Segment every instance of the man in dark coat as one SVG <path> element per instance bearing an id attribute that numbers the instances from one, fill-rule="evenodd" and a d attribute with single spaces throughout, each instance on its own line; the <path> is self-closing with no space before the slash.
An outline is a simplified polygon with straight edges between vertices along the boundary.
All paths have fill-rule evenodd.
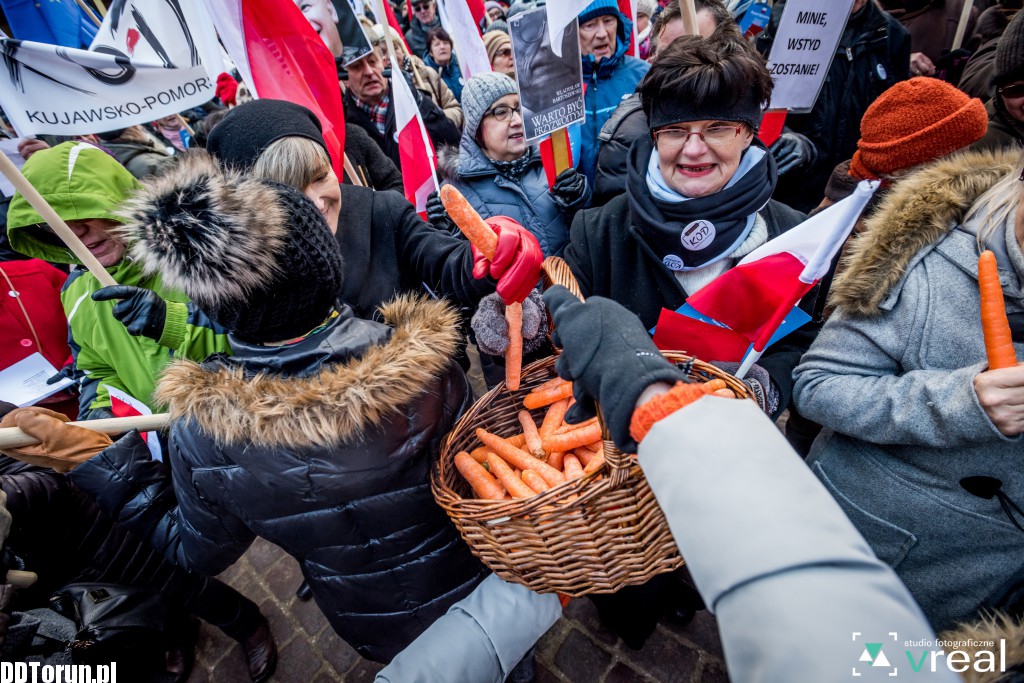
<path id="1" fill-rule="evenodd" d="M 362 127 L 400 170 L 401 164 L 397 134 L 393 86 L 384 75 L 384 64 L 376 51 L 371 51 L 364 57 L 348 66 L 347 87 L 343 96 L 346 122 Z M 415 88 L 409 87 L 416 100 L 428 134 L 436 148 L 442 145 L 457 145 L 461 135 L 459 130 L 432 101 Z"/>

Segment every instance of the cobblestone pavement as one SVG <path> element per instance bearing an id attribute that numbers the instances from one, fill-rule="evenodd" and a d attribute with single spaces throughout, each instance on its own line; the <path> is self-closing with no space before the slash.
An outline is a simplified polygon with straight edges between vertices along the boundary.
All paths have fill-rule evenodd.
<path id="1" fill-rule="evenodd" d="M 563 616 L 541 640 L 537 649 L 537 683 L 727 683 L 716 624 L 707 612 L 702 612 L 686 627 L 663 622 L 641 651 L 632 651 L 598 624 L 596 611 L 588 599 L 571 601 Z M 381 666 L 362 660 L 356 652 L 335 635 L 313 601 L 299 601 L 294 594 L 302 579 L 296 562 L 278 548 L 259 538 L 246 554 L 220 577 L 257 603 L 268 618 L 280 652 L 277 672 L 272 680 L 285 683 L 371 682 Z M 247 683 L 248 679 L 240 648 L 216 629 L 203 624 L 190 683 Z"/>

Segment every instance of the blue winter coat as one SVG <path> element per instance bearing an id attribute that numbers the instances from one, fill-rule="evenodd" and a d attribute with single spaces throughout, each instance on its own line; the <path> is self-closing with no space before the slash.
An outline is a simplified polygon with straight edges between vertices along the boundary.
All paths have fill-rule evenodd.
<path id="1" fill-rule="evenodd" d="M 632 94 L 649 68 L 650 64 L 625 54 L 628 48 L 627 33 L 632 24 L 620 14 L 619 18 L 617 48 L 615 54 L 596 63 L 592 55 L 583 57 L 582 71 L 585 89 L 585 103 L 586 119 L 582 126 L 580 159 L 577 165 L 578 170 L 586 175 L 590 188 L 594 187 L 597 160 L 600 143 L 599 136 L 601 129 L 622 100 Z"/>
<path id="2" fill-rule="evenodd" d="M 533 158 L 526 171 L 517 182 L 499 174 L 496 168 L 474 141 L 464 136 L 457 156 L 452 148 L 441 150 L 440 170 L 445 183 L 456 187 L 483 218 L 507 216 L 517 221 L 529 230 L 538 240 L 545 256 L 560 255 L 569 239 L 569 227 L 576 210 L 585 206 L 590 192 L 573 206 L 565 210 L 558 206 L 550 193 L 541 159 L 534 149 L 529 151 Z"/>
<path id="3" fill-rule="evenodd" d="M 456 55 L 453 52 L 451 59 L 447 65 L 443 66 L 437 63 L 429 53 L 424 58 L 424 63 L 428 66 L 436 70 L 441 78 L 453 93 L 456 99 L 461 103 L 464 80 Z"/>

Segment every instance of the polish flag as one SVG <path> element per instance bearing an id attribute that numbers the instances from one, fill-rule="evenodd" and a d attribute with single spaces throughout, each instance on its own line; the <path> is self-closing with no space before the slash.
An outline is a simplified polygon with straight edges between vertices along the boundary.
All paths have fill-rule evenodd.
<path id="1" fill-rule="evenodd" d="M 428 195 L 439 187 L 436 175 L 436 157 L 432 142 L 428 135 L 410 86 L 403 76 L 397 60 L 392 60 L 392 82 L 393 100 L 392 104 L 395 108 L 395 116 L 404 189 L 404 193 L 408 201 L 415 206 L 418 213 L 425 214 Z"/>
<path id="2" fill-rule="evenodd" d="M 412 54 L 412 52 L 406 40 L 400 24 L 391 6 L 390 2 L 383 2 L 384 10 L 387 16 L 387 22 L 389 26 L 395 30 L 400 37 L 405 47 L 407 53 Z M 411 3 L 409 3 L 411 8 Z"/>
<path id="3" fill-rule="evenodd" d="M 617 0 L 618 8 L 621 14 L 626 17 L 631 21 L 631 27 L 629 35 L 627 37 L 629 44 L 626 54 L 630 56 L 638 57 L 638 36 L 636 27 L 637 21 L 636 10 L 637 12 L 636 2 L 629 0 Z"/>
<path id="4" fill-rule="evenodd" d="M 735 266 L 689 297 L 686 304 L 724 328 L 720 334 L 731 332 L 742 336 L 750 345 L 737 376 L 741 378 L 760 357 L 779 327 L 800 301 L 829 270 L 831 264 L 878 186 L 879 181 L 862 181 L 851 196 L 835 204 L 750 253 Z M 664 312 L 656 333 L 656 342 L 663 348 L 687 348 L 690 344 L 687 334 L 703 335 L 715 326 L 679 315 L 684 321 L 674 320 L 672 338 L 666 338 L 662 325 Z M 738 360 L 717 352 L 711 360 Z"/>
<path id="5" fill-rule="evenodd" d="M 297 6 L 291 1 L 273 0 L 211 0 L 205 4 L 225 48 L 255 97 L 285 100 L 304 106 L 314 112 L 321 123 L 335 173 L 339 179 L 343 177 L 344 155 L 344 114 L 334 57 Z"/>
<path id="6" fill-rule="evenodd" d="M 151 409 L 144 403 L 124 391 L 109 385 L 104 385 L 108 392 L 111 402 L 111 413 L 116 417 L 130 417 L 152 415 Z M 146 432 L 139 434 L 147 446 L 154 460 L 163 461 L 162 449 L 156 432 Z"/>
<path id="7" fill-rule="evenodd" d="M 472 3 L 465 0 L 448 0 L 438 6 L 442 22 L 454 41 L 454 46 L 458 57 L 460 70 L 467 81 L 475 75 L 492 71 L 486 49 L 481 36 L 478 19 L 473 13 Z M 481 3 L 480 10 L 484 9 Z"/>

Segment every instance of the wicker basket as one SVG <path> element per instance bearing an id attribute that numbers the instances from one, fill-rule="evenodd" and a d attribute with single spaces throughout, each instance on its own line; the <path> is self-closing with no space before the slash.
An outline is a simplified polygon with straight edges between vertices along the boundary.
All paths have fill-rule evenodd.
<path id="1" fill-rule="evenodd" d="M 625 586 L 643 583 L 655 575 L 680 567 L 683 563 L 664 517 L 634 457 L 616 449 L 605 433 L 604 450 L 606 465 L 601 471 L 563 484 L 530 498 L 496 501 L 476 499 L 453 463 L 455 454 L 480 446 L 474 431 L 479 426 L 504 437 L 521 431 L 517 414 L 528 391 L 555 376 L 553 356 L 523 368 L 521 388 L 510 394 L 502 383 L 486 394 L 460 419 L 443 443 L 441 455 L 432 473 L 433 495 L 452 520 L 471 549 L 489 568 L 505 580 L 518 582 L 540 593 L 559 592 L 570 596 L 614 592 Z M 749 397 L 745 384 L 717 368 L 679 353 L 667 352 L 666 357 L 689 368 L 692 378 L 704 380 L 721 377 L 738 396 Z M 550 259 L 545 264 L 548 282 L 575 285 L 563 264 Z M 539 424 L 546 407 L 530 412 Z"/>

